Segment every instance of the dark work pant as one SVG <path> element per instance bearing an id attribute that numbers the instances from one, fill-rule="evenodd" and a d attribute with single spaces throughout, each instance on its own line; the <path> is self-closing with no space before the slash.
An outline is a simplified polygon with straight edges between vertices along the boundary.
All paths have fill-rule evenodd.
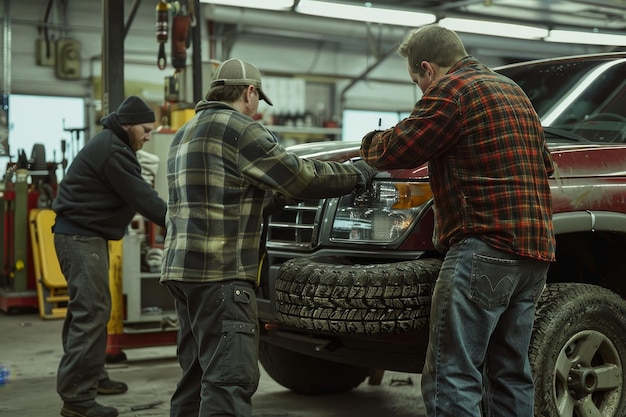
<path id="1" fill-rule="evenodd" d="M 57 379 L 57 391 L 64 402 L 92 403 L 97 395 L 98 381 L 107 377 L 104 368 L 107 338 L 107 326 L 111 310 L 111 298 L 109 286 L 109 257 L 107 241 L 101 238 L 73 235 L 55 234 L 54 242 L 61 269 L 68 283 L 69 302 L 62 332 L 63 355 L 58 368 Z"/>
<path id="2" fill-rule="evenodd" d="M 251 417 L 251 398 L 258 386 L 259 379 L 258 354 L 258 315 L 255 295 L 252 282 L 236 281 L 213 283 L 195 283 L 172 281 L 165 281 L 164 284 L 174 298 L 179 324 L 177 340 L 177 355 L 183 373 L 171 400 L 170 417 Z"/>

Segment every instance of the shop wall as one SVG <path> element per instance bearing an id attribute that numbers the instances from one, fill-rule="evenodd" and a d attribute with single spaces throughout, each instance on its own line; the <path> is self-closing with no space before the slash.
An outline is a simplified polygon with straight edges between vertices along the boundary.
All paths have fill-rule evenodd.
<path id="1" fill-rule="evenodd" d="M 299 16 L 247 10 L 203 5 L 199 22 L 202 26 L 201 55 L 204 63 L 238 56 L 254 63 L 267 75 L 305 78 L 309 81 L 327 83 L 336 95 L 330 105 L 339 112 L 342 108 L 374 110 L 407 111 L 420 95 L 408 78 L 404 61 L 396 55 L 393 47 L 411 28 L 391 27 L 361 23 L 305 19 Z M 98 106 L 98 81 L 102 76 L 102 52 L 103 0 L 69 0 L 64 2 L 47 0 L 3 0 L 10 5 L 11 93 L 83 97 Z M 155 1 L 143 0 L 134 17 L 125 40 L 125 83 L 132 86 L 132 93 L 139 92 L 152 101 L 162 101 L 164 78 L 173 74 L 173 69 L 159 70 L 156 65 L 157 45 L 155 33 Z M 495 66 L 506 62 L 513 55 L 519 60 L 593 51 L 581 47 L 462 35 L 470 53 L 489 65 Z M 47 19 L 49 37 L 54 39 L 69 38 L 80 42 L 80 77 L 74 81 L 56 77 L 54 67 L 37 65 L 36 45 L 43 39 L 43 24 L 49 3 L 54 4 Z M 292 35 L 298 29 L 302 31 L 316 29 L 319 34 L 297 38 Z M 366 69 L 379 61 L 383 62 L 367 75 L 368 81 L 353 82 L 362 78 Z M 192 101 L 188 76 L 182 99 Z M 131 8 L 136 2 L 125 1 L 125 20 L 128 21 Z M 205 65 L 203 93 L 210 75 L 210 65 Z M 60 9 L 59 2 L 68 5 L 65 11 Z"/>

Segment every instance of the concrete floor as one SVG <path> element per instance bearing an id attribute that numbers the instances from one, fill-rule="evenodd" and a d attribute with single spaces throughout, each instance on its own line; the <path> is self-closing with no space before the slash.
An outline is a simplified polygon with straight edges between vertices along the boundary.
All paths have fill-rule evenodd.
<path id="1" fill-rule="evenodd" d="M 42 320 L 38 314 L 26 314 L 8 315 L 0 311 L 0 362 L 10 369 L 9 381 L 0 387 L 0 415 L 8 417 L 39 417 L 58 416 L 62 403 L 55 390 L 56 368 L 61 356 L 61 344 L 60 339 L 62 320 Z M 383 416 L 406 417 L 425 417 L 424 407 L 419 390 L 420 375 L 392 372 L 385 372 L 381 385 L 369 385 L 366 381 L 350 393 L 331 396 L 304 396 L 295 394 L 280 386 L 263 373 L 258 391 L 253 398 L 253 417 L 378 417 Z M 126 382 L 129 386 L 129 393 L 117 396 L 100 396 L 98 402 L 118 408 L 120 416 L 155 417 L 169 417 L 169 400 L 179 376 L 179 369 L 175 356 L 175 346 L 168 346 L 124 350 L 128 360 L 123 363 L 107 365 L 111 377 Z M 130 408 L 159 402 L 152 408 L 136 411 Z"/>

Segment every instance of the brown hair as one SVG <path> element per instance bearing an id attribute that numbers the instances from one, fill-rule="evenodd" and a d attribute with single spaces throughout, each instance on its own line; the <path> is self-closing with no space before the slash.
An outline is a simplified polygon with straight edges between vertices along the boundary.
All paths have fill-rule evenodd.
<path id="1" fill-rule="evenodd" d="M 238 100 L 242 96 L 243 92 L 247 89 L 248 85 L 220 85 L 212 88 L 207 92 L 206 96 L 206 100 L 213 101 L 222 101 L 228 103 L 232 103 Z"/>
<path id="2" fill-rule="evenodd" d="M 462 42 L 458 35 L 453 31 L 435 24 L 432 24 L 413 31 L 407 35 L 398 49 L 398 54 L 403 57 L 407 58 L 409 66 L 412 72 L 423 75 L 425 71 L 420 64 L 423 61 L 431 62 L 441 67 L 450 67 L 464 57 L 468 55 Z"/>

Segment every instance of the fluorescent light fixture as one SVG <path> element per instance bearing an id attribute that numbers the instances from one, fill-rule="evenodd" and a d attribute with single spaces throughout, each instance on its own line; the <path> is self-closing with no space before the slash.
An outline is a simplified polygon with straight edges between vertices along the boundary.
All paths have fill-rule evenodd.
<path id="1" fill-rule="evenodd" d="M 356 21 L 372 22 L 400 26 L 416 27 L 436 22 L 436 16 L 432 14 L 407 11 L 392 9 L 352 5 L 341 3 L 310 0 L 301 0 L 297 6 L 296 11 L 303 14 Z"/>
<path id="2" fill-rule="evenodd" d="M 269 10 L 286 10 L 291 8 L 294 4 L 294 0 L 200 0 L 201 3 L 213 4 L 237 7 L 251 8 Z"/>
<path id="3" fill-rule="evenodd" d="M 549 33 L 544 40 L 550 42 L 582 44 L 599 45 L 626 46 L 626 36 L 623 35 L 593 32 L 570 31 L 564 30 L 550 30 Z"/>
<path id="4" fill-rule="evenodd" d="M 498 36 L 510 38 L 529 39 L 535 39 L 540 40 L 548 35 L 548 30 L 544 28 L 530 26 L 479 20 L 475 20 L 455 18 L 442 18 L 439 25 L 458 32 L 472 33 L 493 36 Z"/>

